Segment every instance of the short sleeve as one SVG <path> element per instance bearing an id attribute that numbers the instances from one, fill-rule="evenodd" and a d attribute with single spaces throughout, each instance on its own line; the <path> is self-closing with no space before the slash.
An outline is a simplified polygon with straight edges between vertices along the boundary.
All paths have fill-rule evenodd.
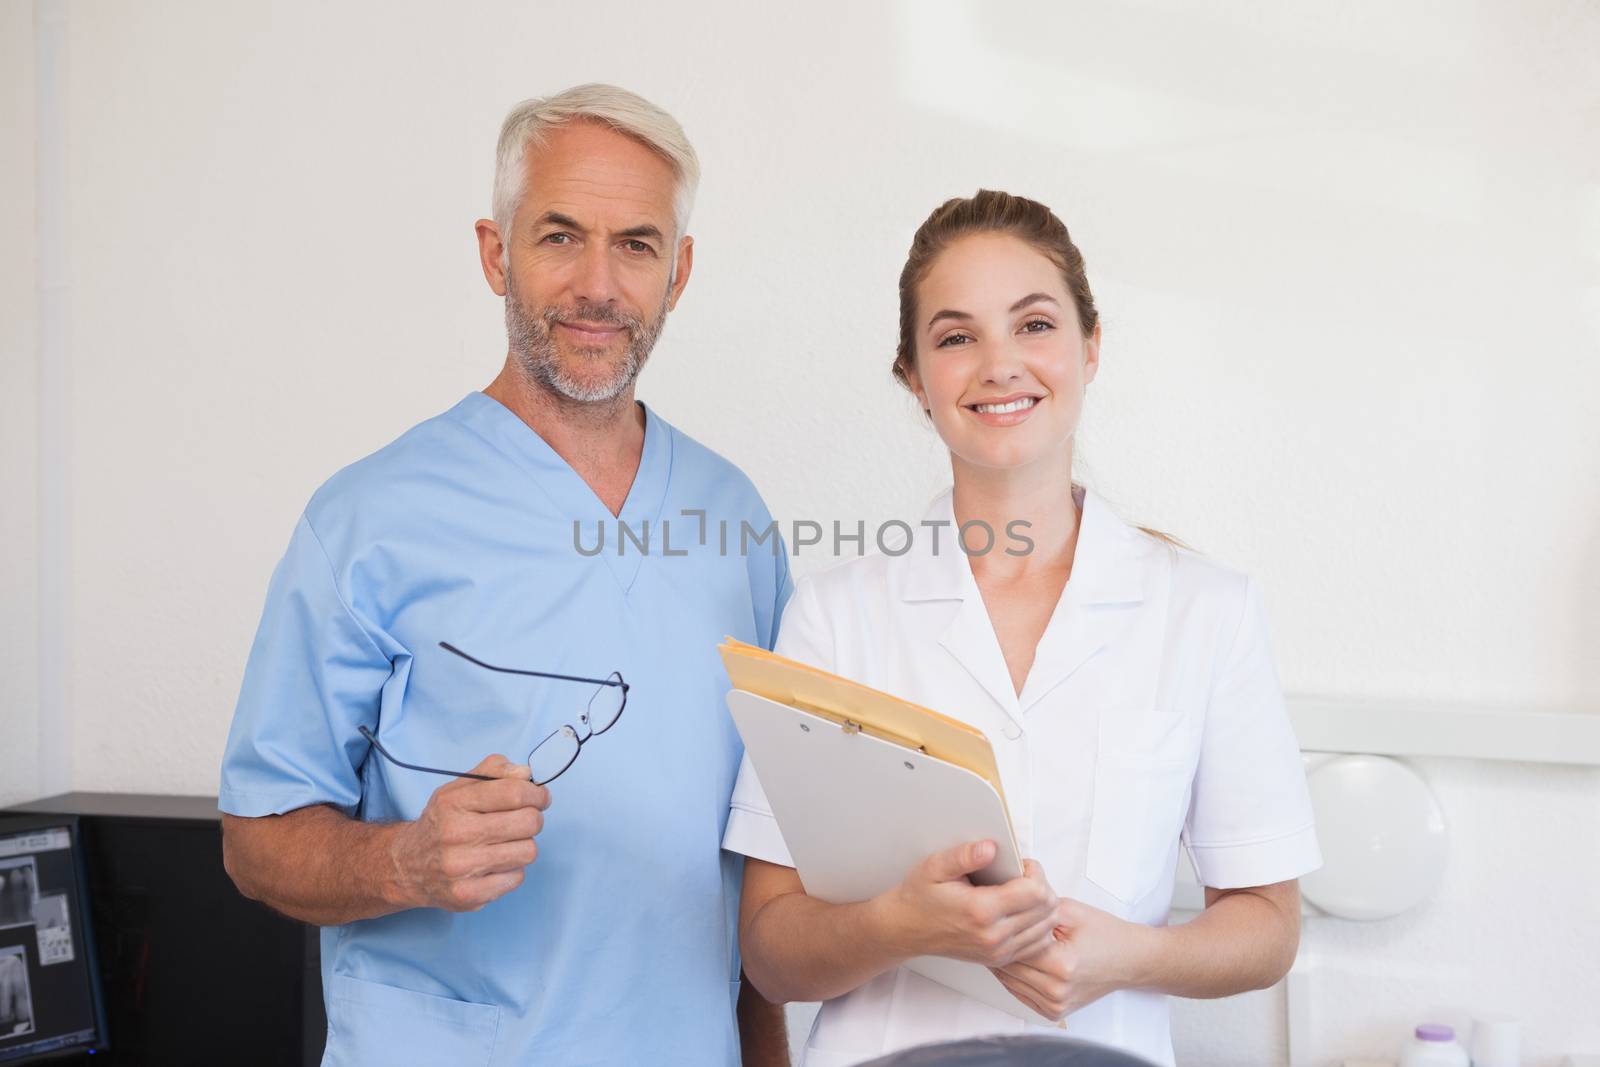
<path id="1" fill-rule="evenodd" d="M 357 731 L 362 724 L 376 729 L 383 689 L 393 665 L 355 615 L 338 589 L 329 559 L 308 520 L 303 515 L 270 582 L 265 609 L 251 650 L 222 763 L 219 808 L 229 814 L 250 817 L 278 814 L 315 804 L 333 804 L 353 815 L 361 797 L 359 765 L 368 747 Z"/>
<path id="2" fill-rule="evenodd" d="M 1284 882 L 1311 872 L 1321 865 L 1304 768 L 1283 699 L 1267 635 L 1265 607 L 1256 584 L 1247 581 L 1237 628 L 1216 673 L 1206 710 L 1203 737 L 1184 838 L 1201 884 L 1214 888 L 1236 888 Z"/>
<path id="3" fill-rule="evenodd" d="M 731 800 L 729 818 L 723 841 L 723 849 L 784 866 L 795 866 L 750 759 L 745 754 L 741 762 Z M 797 583 L 784 611 L 774 652 L 826 670 L 833 668 L 831 631 L 810 580 Z"/>
<path id="4" fill-rule="evenodd" d="M 781 624 L 773 650 L 778 654 L 827 671 L 835 670 L 832 622 L 827 616 L 818 597 L 814 579 L 807 578 L 796 583 L 792 597 L 782 616 Z"/>

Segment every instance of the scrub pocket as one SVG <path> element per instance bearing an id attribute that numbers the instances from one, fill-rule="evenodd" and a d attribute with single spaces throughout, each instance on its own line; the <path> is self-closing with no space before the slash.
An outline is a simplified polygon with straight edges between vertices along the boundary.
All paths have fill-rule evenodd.
<path id="1" fill-rule="evenodd" d="M 332 976 L 327 999 L 329 1033 L 322 1067 L 369 1067 L 376 1064 L 448 1065 L 466 1067 L 487 1067 L 492 1057 L 498 1031 L 500 1008 L 490 1005 L 461 1001 L 337 974 Z"/>
<path id="2" fill-rule="evenodd" d="M 1194 768 L 1187 718 L 1180 713 L 1118 710 L 1101 713 L 1086 871 L 1089 880 L 1130 908 L 1153 890 L 1171 868 L 1172 849 L 1181 834 Z"/>

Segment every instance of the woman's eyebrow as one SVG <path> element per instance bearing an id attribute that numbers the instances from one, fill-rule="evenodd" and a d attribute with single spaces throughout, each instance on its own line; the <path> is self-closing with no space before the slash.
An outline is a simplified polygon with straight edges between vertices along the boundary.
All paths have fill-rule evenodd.
<path id="1" fill-rule="evenodd" d="M 1008 313 L 1014 313 L 1034 303 L 1041 302 L 1047 302 L 1059 306 L 1059 302 L 1049 294 L 1042 292 L 1034 292 L 1023 297 L 1017 301 L 1008 309 Z M 933 315 L 927 324 L 927 328 L 931 328 L 942 320 L 947 319 L 961 321 L 969 321 L 974 317 L 969 313 L 951 309 L 943 309 Z"/>
<path id="2" fill-rule="evenodd" d="M 928 322 L 928 328 L 932 328 L 936 324 L 942 320 L 947 319 L 962 321 L 970 321 L 973 317 L 970 313 L 949 309 L 943 309 L 933 315 Z"/>
<path id="3" fill-rule="evenodd" d="M 1009 308 L 1009 312 L 1014 313 L 1033 303 L 1045 301 L 1059 306 L 1059 302 L 1047 293 L 1035 292 L 1021 298 Z"/>

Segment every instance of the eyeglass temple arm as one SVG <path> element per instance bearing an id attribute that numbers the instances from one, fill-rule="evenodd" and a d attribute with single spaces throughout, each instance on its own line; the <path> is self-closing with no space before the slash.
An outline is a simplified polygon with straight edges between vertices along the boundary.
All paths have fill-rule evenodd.
<path id="1" fill-rule="evenodd" d="M 619 678 L 615 679 L 601 679 L 503 667 L 490 664 L 467 653 L 446 641 L 440 641 L 438 646 L 485 669 L 502 673 L 545 678 L 608 686 L 620 686 L 625 689 L 629 688 L 627 684 Z"/>
<path id="2" fill-rule="evenodd" d="M 382 757 L 403 768 L 457 778 L 465 778 L 483 781 L 497 781 L 497 778 L 473 773 L 448 770 L 417 765 L 400 760 L 388 752 L 369 729 L 364 725 L 358 728 L 360 733 Z"/>

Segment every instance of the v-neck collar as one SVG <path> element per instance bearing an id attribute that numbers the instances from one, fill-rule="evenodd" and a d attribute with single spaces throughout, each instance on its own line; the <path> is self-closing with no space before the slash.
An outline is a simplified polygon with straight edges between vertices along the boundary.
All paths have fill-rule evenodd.
<path id="1" fill-rule="evenodd" d="M 952 493 L 948 490 L 934 500 L 923 523 L 946 522 L 937 553 L 932 550 L 932 538 L 917 538 L 915 550 L 907 557 L 907 577 L 900 594 L 905 601 L 960 600 L 961 605 L 940 637 L 940 642 L 1006 713 L 1020 724 L 1020 716 L 1100 650 L 1120 628 L 1095 607 L 1138 604 L 1145 599 L 1145 552 L 1142 539 L 1094 493 L 1081 489 L 1081 516 L 1071 575 L 1038 642 L 1021 694 L 1016 693 L 989 615 L 966 555 L 956 543 Z"/>
<path id="2" fill-rule="evenodd" d="M 645 414 L 644 439 L 637 471 L 618 515 L 613 516 L 591 487 L 549 443 L 509 408 L 482 392 L 469 393 L 452 411 L 470 428 L 531 474 L 533 483 L 547 496 L 556 512 L 582 524 L 586 544 L 593 535 L 594 522 L 606 531 L 604 548 L 600 553 L 625 593 L 630 590 L 646 553 L 631 545 L 625 553 L 618 552 L 623 543 L 619 523 L 624 523 L 642 539 L 647 528 L 651 539 L 660 538 L 655 528 L 667 493 L 673 453 L 670 428 L 643 401 L 636 401 Z"/>

